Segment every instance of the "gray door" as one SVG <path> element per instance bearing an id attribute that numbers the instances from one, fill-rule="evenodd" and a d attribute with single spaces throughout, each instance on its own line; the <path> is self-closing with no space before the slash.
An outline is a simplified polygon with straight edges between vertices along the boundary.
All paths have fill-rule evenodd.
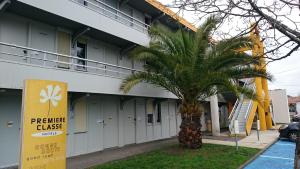
<path id="1" fill-rule="evenodd" d="M 103 113 L 101 110 L 100 99 L 95 97 L 89 99 L 88 108 L 88 152 L 93 152 L 103 150 Z"/>
<path id="2" fill-rule="evenodd" d="M 161 109 L 162 125 L 161 123 L 162 127 L 162 136 L 163 138 L 167 138 L 170 137 L 170 131 L 169 116 L 169 112 L 168 103 L 166 100 L 165 102 L 161 102 Z"/>
<path id="3" fill-rule="evenodd" d="M 156 135 L 158 134 L 154 132 L 158 130 L 155 130 L 155 107 L 153 103 L 153 99 L 147 99 L 146 102 L 146 131 L 147 141 L 151 141 L 155 139 L 155 135 Z"/>
<path id="4" fill-rule="evenodd" d="M 55 48 L 56 38 L 55 28 L 50 26 L 39 24 L 32 24 L 31 35 L 31 42 L 30 47 L 46 51 L 55 52 L 56 52 Z M 44 55 L 44 53 L 40 52 L 34 52 L 32 51 L 28 53 L 28 55 L 32 55 L 30 56 L 41 59 L 45 58 L 49 60 L 55 60 L 57 59 L 57 55 L 52 55 L 50 54 Z M 32 59 L 31 58 L 30 63 L 38 65 L 42 65 L 44 64 L 47 66 L 56 66 L 56 63 L 52 62 L 45 62 L 42 60 Z"/>
<path id="5" fill-rule="evenodd" d="M 6 95 L 4 95 L 0 93 L 0 134 L 1 132 L 0 141 L 0 168 L 7 166 L 15 165 L 18 163 L 19 155 L 19 150 L 20 146 L 19 145 L 20 138 L 19 137 L 20 133 L 19 127 L 20 129 L 21 103 L 21 95 L 12 94 Z"/>
<path id="6" fill-rule="evenodd" d="M 176 105 L 174 101 L 170 101 L 169 104 L 169 111 L 170 127 L 170 136 L 176 136 L 176 126 L 177 128 L 176 123 L 176 107 L 175 107 Z"/>
<path id="7" fill-rule="evenodd" d="M 134 67 L 133 66 L 133 62 L 128 56 L 124 55 L 122 57 L 121 55 L 120 63 L 119 61 L 120 66 L 130 68 Z M 121 77 L 127 77 L 130 73 L 131 75 L 131 70 L 128 70 L 122 69 L 122 72 L 120 74 Z"/>
<path id="8" fill-rule="evenodd" d="M 88 40 L 87 49 L 87 59 L 93 60 L 101 62 L 105 62 L 104 57 L 105 56 L 103 44 L 101 42 L 94 40 L 90 39 Z M 93 62 L 88 62 L 87 65 L 90 66 L 92 66 L 89 68 L 87 68 L 89 72 L 104 74 L 105 72 L 105 65 Z M 92 67 L 96 67 L 100 69 L 91 68 Z"/>
<path id="9" fill-rule="evenodd" d="M 68 33 L 60 31 L 58 31 L 57 34 L 57 53 L 66 55 L 70 55 L 71 47 L 71 35 Z M 70 65 L 66 63 L 69 63 L 70 61 L 70 57 L 58 56 L 58 61 L 62 62 L 66 62 L 64 63 L 58 63 L 58 67 L 61 68 L 66 68 L 66 69 L 70 68 Z"/>
<path id="10" fill-rule="evenodd" d="M 125 114 L 124 121 L 124 144 L 132 144 L 136 142 L 135 129 L 135 102 L 134 100 L 130 100 L 125 103 L 123 109 L 123 113 Z"/>
<path id="11" fill-rule="evenodd" d="M 14 15 L 1 15 L 0 22 L 0 41 L 13 44 L 24 46 L 28 45 L 27 44 L 28 25 L 24 19 L 23 20 Z M 21 62 L 27 62 L 27 58 L 20 56 L 25 56 L 24 50 L 1 45 L 0 48 L 0 52 L 5 52 L 0 54 L 0 58 L 3 59 Z M 16 56 L 11 55 L 3 54 L 6 53 L 9 53 L 16 54 Z"/>
<path id="12" fill-rule="evenodd" d="M 105 52 L 105 62 L 113 65 L 118 65 L 119 53 L 120 50 L 116 47 L 114 46 L 106 45 Z M 118 74 L 119 69 L 113 66 L 106 65 L 106 74 L 109 75 L 113 76 L 117 76 Z"/>
<path id="13" fill-rule="evenodd" d="M 180 126 L 182 121 L 181 116 L 181 114 L 177 111 L 179 111 L 179 107 L 176 106 L 175 108 L 176 112 L 176 120 L 177 132 L 176 130 L 177 134 L 178 134 L 180 130 Z"/>
<path id="14" fill-rule="evenodd" d="M 74 122 L 73 115 L 74 115 L 72 111 L 70 110 L 72 110 L 71 105 L 71 101 L 72 100 L 68 99 L 68 115 L 67 132 L 67 157 L 69 157 L 73 155 L 74 150 L 73 146 L 74 147 L 73 143 L 74 141 L 73 136 Z"/>
<path id="15" fill-rule="evenodd" d="M 102 99 L 104 123 L 103 122 L 104 128 L 104 148 L 108 148 L 118 146 L 118 115 L 117 117 L 118 112 L 118 108 L 119 102 L 117 97 L 110 96 L 106 96 L 102 98 Z"/>
<path id="16" fill-rule="evenodd" d="M 136 142 L 139 143 L 145 142 L 146 140 L 147 135 L 146 134 L 146 117 L 145 104 L 145 100 L 143 99 L 137 99 L 136 102 Z"/>
<path id="17" fill-rule="evenodd" d="M 157 140 L 163 138 L 163 131 L 164 129 L 163 122 L 164 124 L 163 117 L 164 119 L 163 114 L 163 104 L 159 103 L 155 105 L 154 110 L 155 113 L 154 118 L 154 129 L 153 127 L 154 133 L 154 139 Z"/>

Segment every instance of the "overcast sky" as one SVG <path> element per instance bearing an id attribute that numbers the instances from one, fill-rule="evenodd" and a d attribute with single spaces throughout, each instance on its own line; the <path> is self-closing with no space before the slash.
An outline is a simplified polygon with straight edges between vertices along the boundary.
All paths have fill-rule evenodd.
<path id="1" fill-rule="evenodd" d="M 267 68 L 268 71 L 274 76 L 274 80 L 271 82 L 269 82 L 269 89 L 273 90 L 274 89 L 286 89 L 288 95 L 296 96 L 299 95 L 300 97 L 300 52 L 298 51 L 299 52 L 294 52 L 291 56 L 285 59 L 270 63 Z M 192 13 L 187 13 L 185 12 L 183 16 L 186 19 L 192 23 L 196 22 L 195 21 L 196 16 L 195 15 L 194 17 Z M 161 2 L 166 5 L 170 5 L 172 2 L 172 0 L 158 0 Z"/>

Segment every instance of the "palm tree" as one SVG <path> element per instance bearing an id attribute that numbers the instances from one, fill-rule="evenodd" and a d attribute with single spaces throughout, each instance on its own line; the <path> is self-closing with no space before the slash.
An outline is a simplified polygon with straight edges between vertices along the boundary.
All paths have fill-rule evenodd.
<path id="1" fill-rule="evenodd" d="M 130 56 L 135 59 L 145 61 L 144 72 L 140 71 L 128 76 L 121 84 L 120 89 L 125 93 L 129 92 L 133 87 L 139 83 L 144 82 L 163 88 L 177 96 L 181 103 L 179 109 L 182 119 L 179 135 L 179 143 L 190 148 L 199 148 L 202 143 L 200 119 L 201 115 L 201 106 L 200 101 L 215 94 L 230 91 L 237 95 L 244 94 L 250 97 L 254 95 L 253 91 L 241 87 L 237 85 L 238 79 L 257 77 L 271 78 L 268 74 L 262 70 L 257 70 L 257 66 L 261 61 L 255 57 L 251 57 L 245 53 L 239 51 L 240 48 L 251 47 L 251 41 L 247 37 L 243 37 L 221 40 L 211 45 L 210 36 L 211 33 L 219 22 L 214 16 L 210 16 L 198 29 L 196 33 L 180 29 L 174 32 L 167 28 L 160 25 L 152 26 L 150 31 L 151 41 L 149 47 L 145 47 L 141 46 L 136 48 L 131 52 Z"/>

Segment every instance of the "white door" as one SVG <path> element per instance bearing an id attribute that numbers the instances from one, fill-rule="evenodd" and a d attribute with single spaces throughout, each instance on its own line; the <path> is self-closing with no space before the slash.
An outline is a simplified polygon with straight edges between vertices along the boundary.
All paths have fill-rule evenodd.
<path id="1" fill-rule="evenodd" d="M 180 126 L 182 121 L 181 115 L 178 110 L 180 108 L 176 106 L 175 108 L 176 112 L 176 120 L 177 130 L 177 134 L 178 134 L 180 130 Z"/>
<path id="2" fill-rule="evenodd" d="M 103 150 L 103 113 L 101 110 L 100 99 L 95 97 L 89 99 L 88 108 L 88 152 L 93 152 Z"/>
<path id="3" fill-rule="evenodd" d="M 135 101 L 133 100 L 132 100 L 125 102 L 125 104 L 123 106 L 123 113 L 125 114 L 124 121 L 124 144 L 132 144 L 136 142 L 135 139 L 136 139 L 135 132 Z"/>
<path id="4" fill-rule="evenodd" d="M 20 128 L 21 106 L 21 95 L 16 95 L 15 93 L 10 95 L 5 95 L 0 93 L 0 106 L 1 110 L 0 115 L 0 134 L 1 132 L 0 140 L 0 158 L 0 168 L 12 165 L 17 165 L 19 156 L 19 151 L 20 145 L 19 147 L 20 136 L 19 138 L 20 132 Z"/>
<path id="5" fill-rule="evenodd" d="M 57 34 L 57 53 L 66 55 L 70 55 L 71 47 L 71 35 L 68 33 L 60 31 L 58 31 Z M 66 69 L 70 68 L 70 65 L 68 64 L 66 64 L 70 62 L 70 59 L 68 57 L 62 56 L 58 56 L 58 61 L 63 62 L 65 63 L 58 63 L 57 67 L 58 66 L 60 68 L 66 68 Z"/>
<path id="6" fill-rule="evenodd" d="M 118 48 L 113 46 L 107 45 L 106 44 L 105 53 L 105 62 L 113 65 L 118 65 L 118 61 L 120 54 L 119 55 L 120 49 Z M 114 66 L 105 65 L 107 66 L 105 66 L 106 70 L 106 74 L 108 75 L 117 76 L 118 74 L 119 69 Z"/>
<path id="7" fill-rule="evenodd" d="M 70 111 L 72 110 L 71 105 L 72 107 L 71 102 L 71 101 L 72 100 L 68 99 L 68 116 L 67 133 L 67 157 L 68 157 L 72 156 L 74 152 L 74 148 L 72 147 L 74 147 L 73 143 L 74 141 L 73 137 L 74 121 L 74 112 Z"/>
<path id="8" fill-rule="evenodd" d="M 155 120 L 154 131 L 154 139 L 157 140 L 163 138 L 163 129 L 164 131 L 163 124 L 164 123 L 163 118 L 164 118 L 162 112 L 163 114 L 162 109 L 162 104 L 160 103 L 156 103 L 154 109 L 155 107 L 154 113 L 155 111 L 154 122 Z"/>
<path id="9" fill-rule="evenodd" d="M 167 138 L 170 137 L 170 134 L 169 113 L 168 103 L 169 102 L 165 101 L 160 103 L 161 105 L 161 109 L 162 125 L 162 136 L 163 138 Z"/>
<path id="10" fill-rule="evenodd" d="M 103 111 L 104 123 L 103 121 L 104 128 L 104 148 L 108 148 L 118 146 L 118 117 L 117 119 L 119 101 L 117 97 L 110 96 L 106 96 L 102 98 Z"/>
<path id="11" fill-rule="evenodd" d="M 169 111 L 170 127 L 170 136 L 173 137 L 171 136 L 176 136 L 176 129 L 177 131 L 176 126 L 177 128 L 176 123 L 176 108 L 175 110 L 176 103 L 174 101 L 170 101 L 169 104 Z"/>
<path id="12" fill-rule="evenodd" d="M 132 68 L 133 64 L 133 62 L 128 56 L 124 55 L 119 58 L 121 58 L 120 61 L 119 65 L 123 67 Z M 131 75 L 131 70 L 127 70 L 123 69 L 121 70 L 122 72 L 120 75 L 123 77 L 125 77 L 129 75 L 130 73 Z"/>
<path id="13" fill-rule="evenodd" d="M 31 35 L 31 42 L 30 47 L 46 51 L 52 52 L 56 52 L 55 47 L 56 39 L 56 35 L 55 28 L 47 25 L 37 24 L 32 24 Z M 55 60 L 57 59 L 57 55 L 55 55 L 47 54 L 45 57 L 44 53 L 40 52 L 35 52 L 31 51 L 27 54 L 30 55 L 33 57 L 36 57 L 42 59 L 46 57 L 46 59 L 51 60 Z M 39 65 L 43 65 L 44 63 L 44 61 L 43 60 L 31 59 L 30 63 L 36 64 Z M 45 65 L 55 67 L 56 65 L 56 63 L 52 62 L 47 62 L 46 60 Z"/>
<path id="14" fill-rule="evenodd" d="M 88 40 L 87 49 L 87 59 L 93 60 L 101 62 L 105 62 L 105 55 L 104 50 L 105 52 L 104 46 L 101 42 L 91 39 Z M 89 72 L 104 74 L 105 72 L 105 65 L 93 62 L 88 62 L 87 65 L 89 66 L 91 66 L 87 68 Z M 92 68 L 90 67 L 96 67 L 100 69 L 98 69 Z"/>
<path id="15" fill-rule="evenodd" d="M 87 103 L 87 99 L 86 97 L 82 97 L 74 100 L 74 113 L 73 118 L 74 116 L 73 125 L 73 155 L 79 155 L 84 154 L 88 152 L 88 144 L 87 146 L 88 138 L 88 118 Z"/>
<path id="16" fill-rule="evenodd" d="M 146 131 L 147 141 L 151 141 L 155 139 L 155 135 L 157 135 L 157 133 L 155 133 L 155 116 L 154 118 L 155 114 L 154 115 L 155 111 L 155 108 L 153 103 L 153 99 L 147 99 L 146 102 L 146 125 L 147 129 Z"/>
<path id="17" fill-rule="evenodd" d="M 22 46 L 27 46 L 28 36 L 27 38 L 28 32 L 28 25 L 26 20 L 25 19 L 21 19 L 18 17 L 14 15 L 1 15 L 0 24 L 0 41 L 3 42 L 14 44 Z M 14 48 L 6 46 L 0 45 L 0 51 L 4 53 L 0 53 L 0 58 L 3 59 L 21 62 L 27 62 L 27 58 L 21 56 L 25 56 L 26 54 L 23 49 Z M 5 54 L 6 53 L 11 53 L 16 55 L 16 56 Z"/>
<path id="18" fill-rule="evenodd" d="M 136 141 L 137 143 L 141 143 L 146 141 L 146 117 L 145 104 L 145 100 L 143 99 L 137 99 L 136 102 Z"/>

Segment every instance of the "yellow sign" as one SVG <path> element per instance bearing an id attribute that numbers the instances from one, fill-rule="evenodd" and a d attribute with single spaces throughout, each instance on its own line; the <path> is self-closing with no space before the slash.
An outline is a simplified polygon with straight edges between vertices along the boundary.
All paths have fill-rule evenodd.
<path id="1" fill-rule="evenodd" d="M 26 80 L 23 92 L 22 119 L 21 151 L 20 164 L 20 169 L 62 169 L 66 168 L 66 142 L 67 120 L 67 84 L 61 82 L 41 80 Z"/>

